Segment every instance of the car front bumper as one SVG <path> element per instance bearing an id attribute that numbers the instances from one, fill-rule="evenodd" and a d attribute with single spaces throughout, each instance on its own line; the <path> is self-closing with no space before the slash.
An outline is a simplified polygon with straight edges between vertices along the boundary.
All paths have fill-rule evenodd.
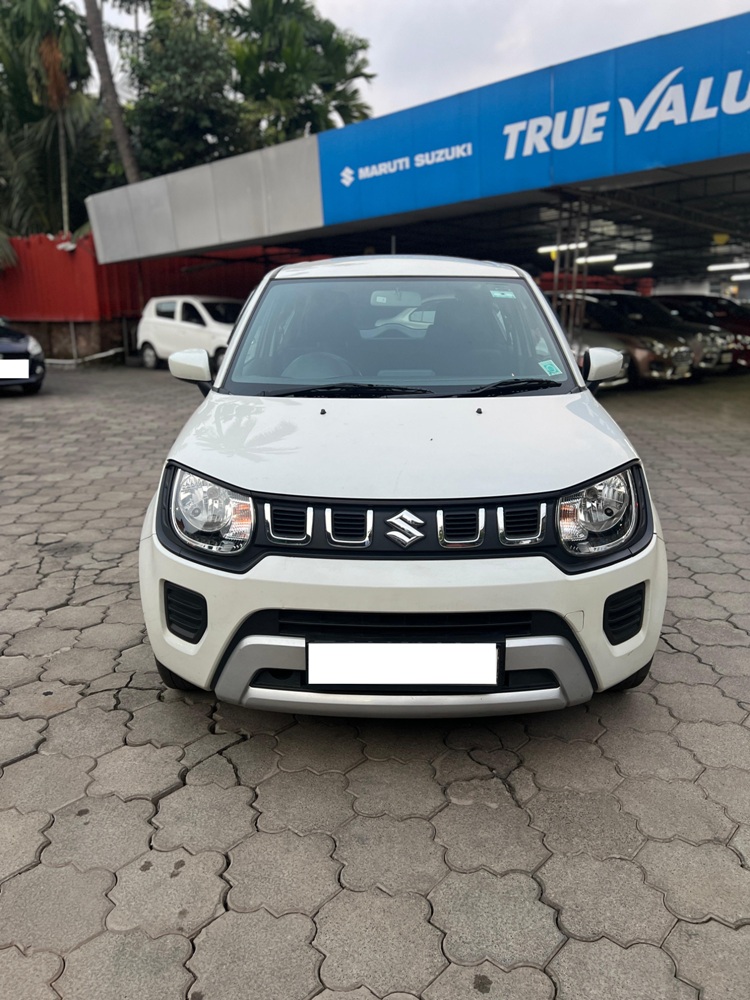
<path id="1" fill-rule="evenodd" d="M 577 704 L 631 676 L 652 659 L 659 638 L 666 599 L 667 571 L 664 543 L 657 533 L 643 551 L 605 568 L 568 576 L 542 555 L 495 559 L 397 560 L 266 556 L 244 575 L 231 574 L 190 562 L 169 552 L 156 538 L 152 503 L 144 525 L 140 551 L 141 595 L 149 639 L 156 659 L 174 673 L 203 689 L 214 689 L 221 700 L 256 708 L 316 714 L 407 716 L 491 715 L 547 710 Z M 387 622 L 405 614 L 439 616 L 448 632 L 455 617 L 475 613 L 534 613 L 534 620 L 558 623 L 559 627 L 535 629 L 531 635 L 508 635 L 502 642 L 506 688 L 478 693 L 460 687 L 460 663 L 455 684 L 445 691 L 357 689 L 354 663 L 352 688 L 340 691 L 314 689 L 306 685 L 306 635 L 298 629 L 284 635 L 284 627 L 254 632 L 247 621 L 270 609 L 282 609 L 279 621 L 295 610 L 311 621 L 339 616 L 355 622 L 375 614 Z M 642 625 L 637 634 L 614 646 L 607 640 L 603 627 L 604 603 L 609 596 L 644 582 L 646 587 Z M 207 607 L 207 626 L 200 640 L 192 644 L 172 633 L 167 625 L 165 582 L 203 596 Z M 525 671 L 546 672 L 555 679 L 547 685 L 524 684 Z M 268 677 L 285 678 L 275 688 Z"/>

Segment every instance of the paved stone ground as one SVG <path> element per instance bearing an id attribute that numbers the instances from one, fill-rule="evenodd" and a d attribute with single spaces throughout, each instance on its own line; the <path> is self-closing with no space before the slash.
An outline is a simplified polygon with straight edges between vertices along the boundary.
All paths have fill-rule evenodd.
<path id="1" fill-rule="evenodd" d="M 669 611 L 652 678 L 638 691 L 549 716 L 423 723 L 309 719 L 250 712 L 162 690 L 147 647 L 135 579 L 140 522 L 168 446 L 199 397 L 163 372 L 115 369 L 50 375 L 48 389 L 34 400 L 0 393 L 0 653 L 0 995 L 15 998 L 190 1000 L 372 1000 L 475 1000 L 480 996 L 510 1000 L 698 1000 L 747 1000 L 750 977 L 750 379 L 732 378 L 660 391 L 612 393 L 604 399 L 645 457 L 668 537 L 672 569 Z"/>

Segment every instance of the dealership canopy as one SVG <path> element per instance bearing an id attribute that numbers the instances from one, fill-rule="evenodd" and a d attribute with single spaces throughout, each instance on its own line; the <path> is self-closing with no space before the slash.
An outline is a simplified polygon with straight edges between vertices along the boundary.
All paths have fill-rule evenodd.
<path id="1" fill-rule="evenodd" d="M 744 14 L 572 61 L 379 118 L 102 193 L 86 200 L 100 263 L 262 244 L 295 245 L 313 253 L 412 252 L 446 252 L 500 258 L 527 265 L 539 260 L 538 246 L 559 244 L 566 205 L 586 203 L 586 254 L 616 255 L 621 263 L 653 260 L 655 271 L 673 277 L 703 270 L 713 262 L 731 261 L 750 249 L 750 14 Z"/>

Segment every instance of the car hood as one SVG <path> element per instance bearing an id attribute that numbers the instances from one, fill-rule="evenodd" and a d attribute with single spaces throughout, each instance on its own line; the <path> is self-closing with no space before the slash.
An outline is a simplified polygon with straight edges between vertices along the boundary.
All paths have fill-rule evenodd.
<path id="1" fill-rule="evenodd" d="M 561 491 L 601 475 L 637 457 L 625 435 L 588 391 L 566 395 L 447 399 L 404 398 L 366 399 L 226 396 L 212 391 L 185 425 L 169 456 L 175 463 L 244 490 L 290 496 L 384 500 L 460 499 Z"/>
<path id="2" fill-rule="evenodd" d="M 657 341 L 669 348 L 676 347 L 684 347 L 692 335 L 692 331 L 686 330 L 679 333 L 674 329 L 638 324 L 619 331 L 607 331 L 610 335 L 629 343 L 636 347 L 646 346 L 643 341 Z"/>
<path id="3" fill-rule="evenodd" d="M 28 350 L 28 338 L 26 334 L 7 328 L 0 326 L 0 351 L 4 351 L 19 352 Z"/>

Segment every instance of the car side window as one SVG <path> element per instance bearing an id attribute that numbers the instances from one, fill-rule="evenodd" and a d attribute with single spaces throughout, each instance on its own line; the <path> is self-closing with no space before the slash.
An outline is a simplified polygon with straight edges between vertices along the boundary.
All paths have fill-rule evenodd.
<path id="1" fill-rule="evenodd" d="M 205 322 L 195 305 L 189 302 L 183 302 L 182 307 L 182 321 L 200 326 L 205 326 Z"/>
<path id="2" fill-rule="evenodd" d="M 162 302 L 157 302 L 155 306 L 156 315 L 160 318 L 169 319 L 175 319 L 176 311 L 176 301 L 164 301 Z"/>

